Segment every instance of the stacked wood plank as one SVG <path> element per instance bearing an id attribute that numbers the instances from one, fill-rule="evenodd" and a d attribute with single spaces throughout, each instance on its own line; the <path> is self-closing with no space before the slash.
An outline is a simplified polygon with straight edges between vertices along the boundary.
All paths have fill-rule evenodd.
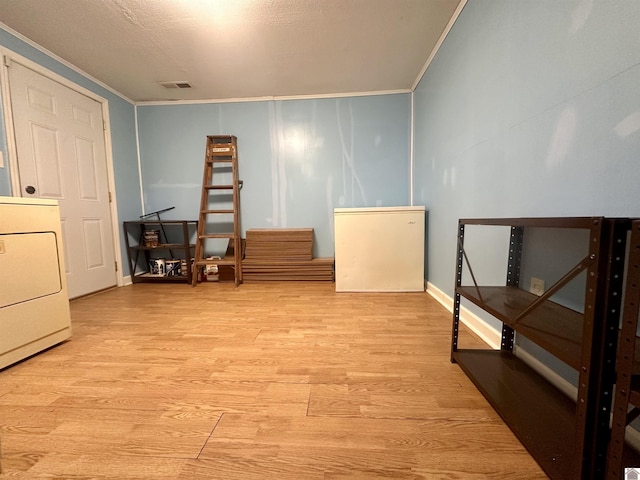
<path id="1" fill-rule="evenodd" d="M 246 233 L 246 246 L 245 259 L 258 260 L 268 259 L 275 260 L 312 260 L 313 238 L 313 228 L 299 228 L 297 229 L 249 229 Z"/>
<path id="2" fill-rule="evenodd" d="M 334 278 L 334 258 L 313 258 L 313 228 L 299 228 L 297 229 L 249 229 L 246 233 L 246 242 L 245 257 L 243 261 L 243 277 L 245 282 L 280 281 L 325 281 L 332 282 Z"/>

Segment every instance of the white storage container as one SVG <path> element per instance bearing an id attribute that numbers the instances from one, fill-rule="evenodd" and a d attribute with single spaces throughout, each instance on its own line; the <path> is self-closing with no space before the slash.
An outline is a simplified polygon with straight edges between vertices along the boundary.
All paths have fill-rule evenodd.
<path id="1" fill-rule="evenodd" d="M 382 207 L 378 208 L 334 208 L 335 246 L 335 266 L 336 292 L 397 292 L 424 291 L 424 259 L 425 223 L 425 207 Z"/>

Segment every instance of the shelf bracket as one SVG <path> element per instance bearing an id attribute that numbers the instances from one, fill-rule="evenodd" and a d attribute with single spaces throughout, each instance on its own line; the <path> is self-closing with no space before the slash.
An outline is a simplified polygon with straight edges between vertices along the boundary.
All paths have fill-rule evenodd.
<path id="1" fill-rule="evenodd" d="M 542 295 L 533 302 L 518 315 L 514 318 L 513 323 L 515 324 L 519 322 L 523 319 L 539 306 L 545 302 L 558 291 L 561 289 L 583 271 L 589 267 L 596 261 L 596 254 L 590 254 L 583 259 L 565 275 L 554 284 Z"/>
<path id="2" fill-rule="evenodd" d="M 472 268 L 468 258 L 461 241 L 459 237 L 458 242 L 458 248 L 462 253 L 464 260 L 472 279 L 477 294 L 480 301 L 484 303 L 484 300 L 481 293 L 477 282 Z"/>

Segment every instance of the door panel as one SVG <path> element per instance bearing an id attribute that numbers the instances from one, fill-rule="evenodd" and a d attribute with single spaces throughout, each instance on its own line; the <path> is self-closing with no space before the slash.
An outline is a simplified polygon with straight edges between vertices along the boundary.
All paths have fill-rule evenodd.
<path id="1" fill-rule="evenodd" d="M 43 92 L 39 90 L 32 85 L 27 85 L 27 96 L 29 104 L 32 107 L 40 110 L 46 113 L 52 114 L 56 115 L 55 102 L 55 97 L 51 94 L 47 92 Z"/>
<path id="2" fill-rule="evenodd" d="M 90 140 L 79 138 L 75 138 L 75 147 L 77 159 L 78 173 L 79 194 L 81 199 L 87 201 L 99 201 L 99 187 L 98 185 L 96 159 L 94 147 L 94 143 Z"/>
<path id="3" fill-rule="evenodd" d="M 59 139 L 58 130 L 45 126 L 31 123 L 31 146 L 34 157 L 34 166 L 27 171 L 24 171 L 24 178 L 35 174 L 35 182 L 30 184 L 36 186 L 36 192 L 39 192 L 38 197 L 43 198 L 64 199 L 62 183 L 62 168 L 59 155 Z M 21 162 L 20 167 L 22 173 L 23 167 Z"/>
<path id="4" fill-rule="evenodd" d="M 59 201 L 62 223 L 69 296 L 72 298 L 116 285 L 115 258 L 110 212 L 105 144 L 102 120 L 102 104 L 12 60 L 9 69 L 9 81 L 18 159 L 21 195 L 27 197 L 52 198 Z M 33 194 L 26 191 L 27 186 L 36 187 Z"/>
<path id="5" fill-rule="evenodd" d="M 91 112 L 84 109 L 78 106 L 74 105 L 72 107 L 72 116 L 75 121 L 90 127 L 95 127 L 95 121 L 94 117 Z"/>
<path id="6" fill-rule="evenodd" d="M 83 221 L 83 233 L 86 256 L 86 265 L 87 269 L 105 268 L 104 260 L 106 256 L 102 239 L 104 236 L 104 226 L 101 219 L 89 219 L 85 218 Z"/>

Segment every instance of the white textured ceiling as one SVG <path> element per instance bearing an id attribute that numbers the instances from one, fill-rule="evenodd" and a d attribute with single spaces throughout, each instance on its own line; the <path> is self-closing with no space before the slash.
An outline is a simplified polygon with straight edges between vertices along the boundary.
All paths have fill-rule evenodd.
<path id="1" fill-rule="evenodd" d="M 411 89 L 426 62 L 457 8 L 461 0 L 0 0 L 0 22 L 48 50 L 134 101 L 171 100 L 194 100 L 360 93 Z M 159 85 L 160 81 L 189 81 L 193 89 L 167 89 Z"/>

